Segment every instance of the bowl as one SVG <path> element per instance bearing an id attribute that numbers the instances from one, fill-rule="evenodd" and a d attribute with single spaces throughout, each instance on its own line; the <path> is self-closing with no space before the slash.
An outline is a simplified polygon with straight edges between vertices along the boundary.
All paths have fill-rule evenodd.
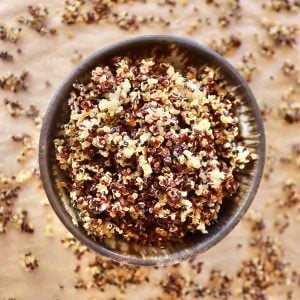
<path id="1" fill-rule="evenodd" d="M 81 62 L 66 78 L 57 90 L 50 103 L 44 118 L 40 136 L 39 149 L 39 162 L 42 181 L 48 198 L 56 214 L 68 230 L 80 241 L 96 252 L 114 260 L 130 264 L 147 266 L 154 265 L 165 265 L 179 262 L 189 257 L 207 250 L 219 242 L 236 226 L 248 209 L 257 191 L 262 175 L 265 157 L 265 138 L 262 117 L 255 99 L 247 83 L 231 64 L 222 57 L 210 49 L 196 42 L 179 37 L 163 35 L 156 35 L 152 36 L 140 36 L 113 44 L 97 51 Z M 167 243 L 164 249 L 151 246 L 141 246 L 134 242 L 127 242 L 118 238 L 96 240 L 87 234 L 81 226 L 78 220 L 76 211 L 71 207 L 67 192 L 61 187 L 60 182 L 64 180 L 64 176 L 60 171 L 54 156 L 54 145 L 53 141 L 61 125 L 68 122 L 69 110 L 67 104 L 68 96 L 73 88 L 72 84 L 77 81 L 84 82 L 88 80 L 90 71 L 98 65 L 107 65 L 113 56 L 128 56 L 135 59 L 154 55 L 164 62 L 171 62 L 176 68 L 180 69 L 187 65 L 199 68 L 210 66 L 218 70 L 229 86 L 233 87 L 243 103 L 237 112 L 240 122 L 240 129 L 246 145 L 258 155 L 258 159 L 238 174 L 240 186 L 235 195 L 223 202 L 217 221 L 208 227 L 208 234 L 197 233 L 189 234 L 181 241 Z"/>

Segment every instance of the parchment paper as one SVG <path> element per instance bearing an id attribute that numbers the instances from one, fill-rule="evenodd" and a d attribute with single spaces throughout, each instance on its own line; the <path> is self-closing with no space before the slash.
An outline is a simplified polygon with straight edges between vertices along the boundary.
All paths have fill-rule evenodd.
<path id="1" fill-rule="evenodd" d="M 10 136 L 17 133 L 26 132 L 33 135 L 36 147 L 38 143 L 39 130 L 33 125 L 32 121 L 25 118 L 12 119 L 5 109 L 1 99 L 6 97 L 12 100 L 19 100 L 25 107 L 33 103 L 44 113 L 56 88 L 75 65 L 70 61 L 75 50 L 85 56 L 106 45 L 134 35 L 147 34 L 169 34 L 188 37 L 205 44 L 213 38 L 217 39 L 233 33 L 241 33 L 242 43 L 240 48 L 226 55 L 229 61 L 235 65 L 241 60 L 242 55 L 252 50 L 257 58 L 257 67 L 250 85 L 260 104 L 267 103 L 274 111 L 265 123 L 268 148 L 273 147 L 274 157 L 273 170 L 268 181 L 264 178 L 251 208 L 263 213 L 267 226 L 266 231 L 272 236 L 276 236 L 284 248 L 286 260 L 290 261 L 294 268 L 299 270 L 300 264 L 299 252 L 300 240 L 299 219 L 296 208 L 289 210 L 291 224 L 281 236 L 272 227 L 277 213 L 273 206 L 276 198 L 282 197 L 282 183 L 288 179 L 293 179 L 297 184 L 299 190 L 300 174 L 299 169 L 293 164 L 280 164 L 279 158 L 290 153 L 291 146 L 300 141 L 300 124 L 287 125 L 278 115 L 277 109 L 281 101 L 281 97 L 289 86 L 293 86 L 297 89 L 293 97 L 299 101 L 299 89 L 291 79 L 283 75 L 281 67 L 285 59 L 289 59 L 299 66 L 300 59 L 299 44 L 292 47 L 282 47 L 276 50 L 274 57 L 268 58 L 260 56 L 254 34 L 265 36 L 259 21 L 262 15 L 283 23 L 300 23 L 300 13 L 279 13 L 263 11 L 261 7 L 262 1 L 248 0 L 241 0 L 243 17 L 224 30 L 215 23 L 220 11 L 212 5 L 205 4 L 206 1 L 188 1 L 186 7 L 178 4 L 174 11 L 170 26 L 166 29 L 157 25 L 142 26 L 138 31 L 131 33 L 120 29 L 114 24 L 88 25 L 83 24 L 70 26 L 61 23 L 60 17 L 63 9 L 63 1 L 57 0 L 36 2 L 32 0 L 0 0 L 0 23 L 16 26 L 15 16 L 26 14 L 27 5 L 42 3 L 49 8 L 49 24 L 58 30 L 57 36 L 41 36 L 33 30 L 23 26 L 23 34 L 17 45 L 7 42 L 0 41 L 0 51 L 7 50 L 15 55 L 14 63 L 0 61 L 0 76 L 9 71 L 19 74 L 23 68 L 29 71 L 28 90 L 16 94 L 6 91 L 0 90 L 0 170 L 7 175 L 16 174 L 21 168 L 30 169 L 37 165 L 37 150 L 31 160 L 23 166 L 15 160 L 21 148 L 11 141 Z M 104 294 L 97 289 L 79 290 L 74 289 L 74 271 L 76 260 L 69 250 L 63 248 L 60 241 L 66 234 L 66 230 L 49 207 L 42 206 L 40 202 L 47 196 L 31 179 L 21 191 L 15 205 L 28 210 L 30 222 L 34 225 L 35 231 L 33 235 L 25 234 L 10 226 L 6 234 L 0 236 L 0 300 L 12 297 L 19 299 L 107 299 L 112 295 L 119 299 L 154 299 L 161 294 L 161 290 L 148 284 L 128 288 L 124 296 L 120 296 L 117 289 L 110 289 Z M 252 253 L 248 245 L 250 232 L 248 225 L 242 222 L 222 241 L 216 246 L 197 258 L 205 263 L 203 270 L 196 281 L 205 284 L 209 271 L 213 268 L 222 270 L 230 275 L 234 275 L 242 260 L 251 257 Z M 136 4 L 128 8 L 134 13 L 144 15 L 165 15 L 170 7 L 158 8 L 154 0 L 146 4 Z M 27 251 L 31 251 L 39 258 L 39 269 L 26 273 L 19 265 L 20 257 Z M 270 289 L 269 294 L 276 300 L 286 299 L 287 287 Z M 148 273 L 157 281 L 169 269 L 161 268 L 158 272 L 149 267 Z M 199 19 L 203 19 L 198 29 L 191 35 L 186 33 L 186 28 Z M 179 270 L 188 280 L 191 276 L 190 268 L 187 263 L 182 263 Z M 45 236 L 45 225 L 50 222 L 53 226 L 54 236 L 50 238 Z M 300 299 L 300 286 L 294 289 L 294 299 Z M 74 39 L 67 38 L 67 31 L 73 31 Z M 212 25 L 204 23 L 207 17 L 211 17 Z M 15 52 L 19 46 L 22 50 L 22 55 Z M 47 80 L 52 83 L 50 88 L 44 84 Z M 192 11 L 195 5 L 199 8 L 198 12 Z M 236 244 L 243 244 L 238 250 Z M 64 285 L 63 290 L 58 285 Z M 268 163 L 266 169 L 271 168 Z M 269 79 L 274 75 L 274 80 Z"/>

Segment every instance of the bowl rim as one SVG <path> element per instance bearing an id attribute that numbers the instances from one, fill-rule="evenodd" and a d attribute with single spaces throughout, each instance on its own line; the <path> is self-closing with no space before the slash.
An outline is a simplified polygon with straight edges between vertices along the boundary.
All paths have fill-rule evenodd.
<path id="1" fill-rule="evenodd" d="M 229 234 L 230 231 L 237 225 L 248 209 L 258 189 L 262 176 L 265 159 L 265 140 L 264 125 L 258 105 L 252 92 L 244 78 L 240 74 L 229 62 L 216 52 L 205 46 L 195 41 L 182 37 L 167 35 L 139 35 L 132 38 L 126 39 L 109 45 L 98 50 L 91 54 L 77 65 L 65 78 L 55 92 L 47 108 L 40 133 L 39 146 L 39 162 L 41 178 L 46 194 L 53 209 L 60 220 L 67 229 L 81 242 L 96 252 L 117 261 L 140 266 L 149 266 L 166 265 L 176 263 L 196 254 L 204 252 L 215 245 Z M 104 54 L 116 48 L 135 44 L 137 42 L 153 41 L 157 42 L 163 40 L 172 43 L 172 42 L 184 44 L 189 47 L 205 52 L 231 73 L 240 84 L 252 105 L 253 115 L 259 132 L 258 161 L 253 174 L 253 180 L 241 202 L 236 212 L 230 218 L 212 237 L 189 248 L 165 256 L 149 257 L 145 258 L 120 254 L 109 249 L 94 240 L 80 230 L 73 222 L 63 205 L 60 198 L 55 191 L 47 163 L 51 154 L 49 150 L 49 135 L 57 112 L 55 108 L 61 104 L 60 96 L 65 86 L 68 85 L 75 75 L 81 74 L 83 66 L 89 65 Z"/>

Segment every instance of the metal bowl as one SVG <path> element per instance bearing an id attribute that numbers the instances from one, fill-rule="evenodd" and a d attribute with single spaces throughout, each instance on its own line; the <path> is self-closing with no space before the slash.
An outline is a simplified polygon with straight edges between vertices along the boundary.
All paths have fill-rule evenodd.
<path id="1" fill-rule="evenodd" d="M 222 57 L 210 49 L 191 40 L 172 36 L 159 35 L 157 36 L 142 36 L 119 42 L 99 50 L 84 60 L 70 73 L 57 90 L 50 103 L 44 119 L 40 135 L 39 154 L 39 161 L 42 181 L 49 200 L 54 210 L 67 229 L 79 240 L 93 250 L 98 253 L 118 261 L 136 265 L 165 265 L 178 262 L 196 254 L 206 251 L 224 238 L 239 222 L 249 207 L 257 191 L 262 175 L 265 158 L 265 139 L 263 123 L 259 109 L 255 99 L 246 82 L 233 66 Z M 237 112 L 240 119 L 241 132 L 247 145 L 254 153 L 258 154 L 258 160 L 248 166 L 239 174 L 240 186 L 236 194 L 232 197 L 224 199 L 217 221 L 208 227 L 208 234 L 197 233 L 189 234 L 181 241 L 167 243 L 165 249 L 151 246 L 142 246 L 134 242 L 127 242 L 119 238 L 97 240 L 87 234 L 81 226 L 78 220 L 76 211 L 71 207 L 67 192 L 59 184 L 63 179 L 63 175 L 60 171 L 55 158 L 53 141 L 61 125 L 68 122 L 69 112 L 67 101 L 70 93 L 73 89 L 72 84 L 77 81 L 85 82 L 89 79 L 90 71 L 99 65 L 107 65 L 113 56 L 128 56 L 134 58 L 150 57 L 154 55 L 161 61 L 171 62 L 176 68 L 180 69 L 189 64 L 199 69 L 205 66 L 210 66 L 218 70 L 229 86 L 235 88 L 235 92 L 242 99 L 242 106 Z"/>

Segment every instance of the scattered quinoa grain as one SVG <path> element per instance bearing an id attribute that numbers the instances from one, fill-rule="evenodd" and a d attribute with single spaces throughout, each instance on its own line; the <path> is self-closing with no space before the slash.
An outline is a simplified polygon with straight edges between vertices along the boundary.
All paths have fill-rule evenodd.
<path id="1" fill-rule="evenodd" d="M 265 3 L 263 3 L 263 7 L 269 10 L 276 12 L 288 11 L 289 12 L 299 12 L 300 8 L 300 1 L 298 0 L 270 0 Z"/>
<path id="2" fill-rule="evenodd" d="M 252 51 L 247 53 L 242 56 L 242 61 L 237 64 L 237 67 L 238 69 L 247 81 L 251 81 L 253 74 L 257 69 L 257 65 L 255 56 Z"/>
<path id="3" fill-rule="evenodd" d="M 26 90 L 28 86 L 27 83 L 28 73 L 29 75 L 28 71 L 25 70 L 21 72 L 20 76 L 18 76 L 14 74 L 11 72 L 9 72 L 4 75 L 0 77 L 0 88 L 6 90 L 13 92 L 17 92 Z"/>
<path id="4" fill-rule="evenodd" d="M 64 237 L 66 238 L 61 239 L 61 242 L 64 248 L 69 249 L 73 252 L 77 259 L 80 260 L 84 254 L 90 251 L 85 245 L 83 245 L 77 240 L 69 233 Z"/>
<path id="5" fill-rule="evenodd" d="M 33 255 L 31 251 L 28 251 L 22 256 L 20 262 L 20 266 L 26 271 L 32 271 L 38 268 L 39 264 L 39 262 L 35 255 Z"/>
<path id="6" fill-rule="evenodd" d="M 77 50 L 75 50 L 73 55 L 72 56 L 71 61 L 73 62 L 71 63 L 78 64 L 82 59 L 82 54 Z"/>
<path id="7" fill-rule="evenodd" d="M 268 237 L 259 237 L 252 240 L 251 244 L 254 249 L 258 252 L 257 255 L 243 262 L 241 267 L 237 273 L 237 276 L 242 287 L 238 293 L 238 296 L 243 297 L 243 299 L 261 299 L 263 300 L 268 299 L 267 296 L 269 288 L 273 286 L 284 285 L 287 283 L 287 264 L 282 259 L 283 253 L 279 244 L 271 238 L 267 236 Z"/>
<path id="8" fill-rule="evenodd" d="M 259 46 L 259 52 L 262 56 L 267 57 L 272 57 L 275 53 L 275 47 L 272 41 L 269 40 L 261 37 L 259 35 L 255 34 L 255 39 Z"/>
<path id="9" fill-rule="evenodd" d="M 264 18 L 263 20 L 262 18 L 262 26 L 264 27 L 268 34 L 270 38 L 274 41 L 276 45 L 288 46 L 292 46 L 296 43 L 298 27 L 294 24 L 288 24 L 286 25 L 279 23 L 274 22 Z"/>
<path id="10" fill-rule="evenodd" d="M 282 118 L 287 122 L 291 124 L 296 123 L 300 121 L 300 103 L 297 102 L 292 100 L 288 100 L 281 103 L 279 107 L 279 113 Z"/>
<path id="11" fill-rule="evenodd" d="M 26 161 L 30 158 L 32 157 L 34 151 L 34 147 L 33 143 L 32 138 L 29 134 L 23 133 L 24 134 L 13 135 L 11 138 L 14 142 L 22 144 L 23 148 L 20 154 L 18 155 L 17 160 L 18 162 L 22 162 Z"/>
<path id="12" fill-rule="evenodd" d="M 164 293 L 171 297 L 171 299 L 181 299 L 183 296 L 183 290 L 186 284 L 186 280 L 183 276 L 183 275 L 176 273 L 173 273 L 175 272 L 167 274 L 167 275 L 160 283 Z"/>
<path id="13" fill-rule="evenodd" d="M 28 215 L 28 211 L 24 209 L 17 209 L 15 213 L 14 213 L 12 217 L 12 221 L 17 227 L 21 232 L 32 234 L 34 233 L 34 229 L 33 225 L 29 222 Z"/>
<path id="14" fill-rule="evenodd" d="M 21 116 L 24 116 L 32 120 L 37 127 L 41 126 L 42 119 L 41 115 L 39 111 L 36 106 L 32 105 L 30 105 L 26 108 L 25 108 L 21 105 L 19 101 L 17 101 L 9 100 L 8 98 L 4 98 L 4 104 L 8 112 L 13 118 L 17 118 Z"/>
<path id="15" fill-rule="evenodd" d="M 290 76 L 294 76 L 298 74 L 299 74 L 299 70 L 295 64 L 289 60 L 285 60 L 282 66 L 282 70 L 285 75 Z"/>
<path id="16" fill-rule="evenodd" d="M 236 34 L 233 34 L 225 38 L 222 38 L 218 40 L 212 39 L 207 45 L 215 51 L 222 55 L 225 55 L 232 50 L 233 50 L 240 47 L 242 43 L 240 35 Z"/>
<path id="17" fill-rule="evenodd" d="M 53 227 L 51 224 L 47 224 L 44 231 L 46 237 L 50 238 L 54 236 L 54 232 Z"/>
<path id="18" fill-rule="evenodd" d="M 13 55 L 9 53 L 6 51 L 0 51 L 0 59 L 4 60 L 2 61 L 12 62 L 14 59 Z"/>
<path id="19" fill-rule="evenodd" d="M 18 16 L 17 21 L 21 24 L 23 24 L 36 31 L 40 34 L 42 35 L 51 34 L 51 35 L 56 34 L 56 30 L 54 28 L 50 28 L 46 25 L 49 12 L 48 11 L 47 7 L 46 7 L 42 5 L 29 5 L 27 9 L 28 15 L 24 16 Z"/>
<path id="20" fill-rule="evenodd" d="M 16 43 L 19 39 L 21 35 L 21 28 L 17 28 L 6 26 L 8 25 L 0 24 L 0 40 L 9 41 L 9 42 Z"/>

